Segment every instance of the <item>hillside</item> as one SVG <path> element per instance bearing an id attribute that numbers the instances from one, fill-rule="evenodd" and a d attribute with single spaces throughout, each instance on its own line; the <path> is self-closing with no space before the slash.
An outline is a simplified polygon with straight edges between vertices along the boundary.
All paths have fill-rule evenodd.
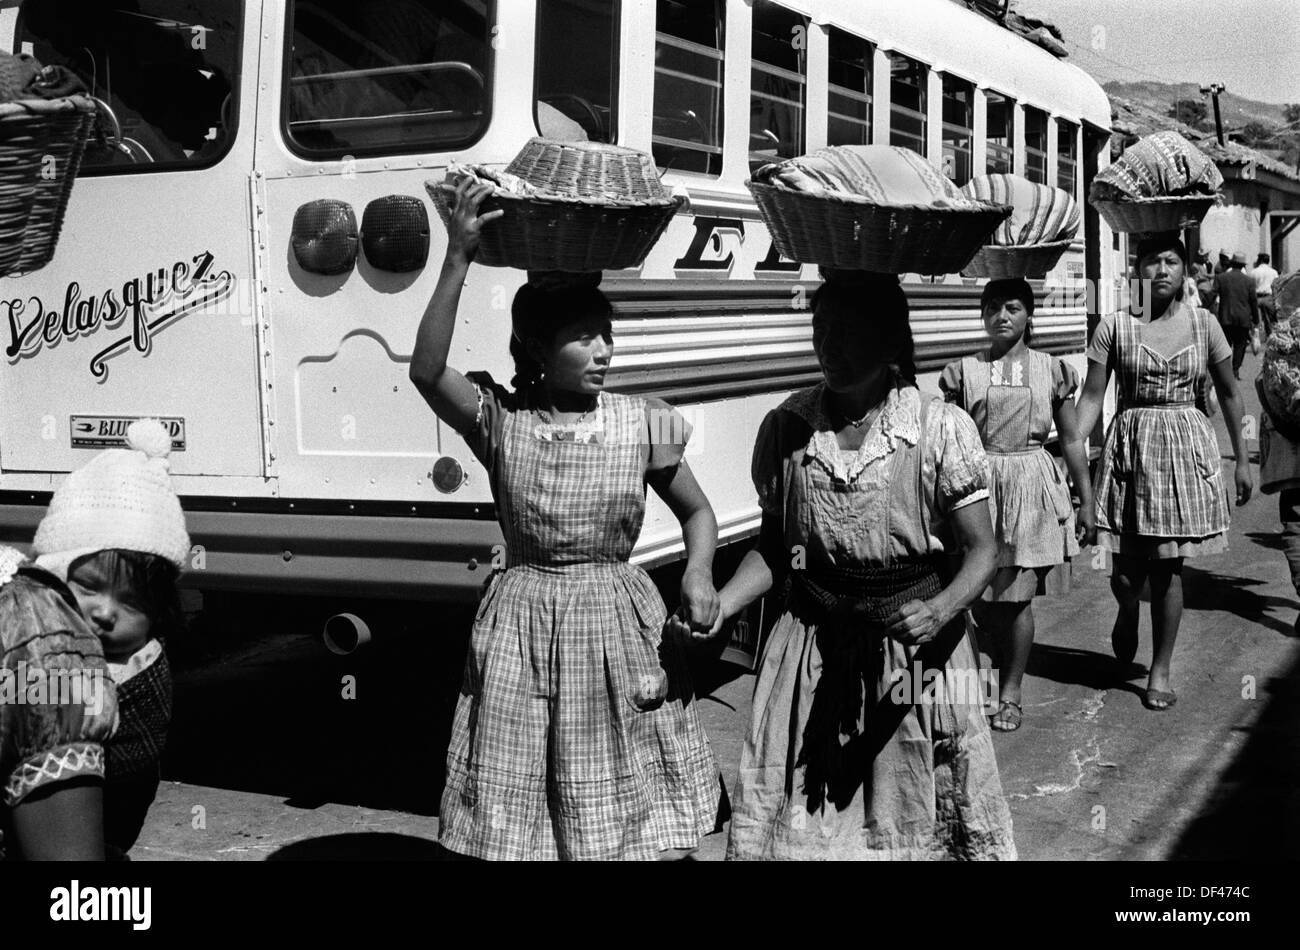
<path id="1" fill-rule="evenodd" d="M 1153 81 L 1133 82 L 1110 81 L 1102 85 L 1108 95 L 1119 97 L 1162 114 L 1178 99 L 1200 99 L 1199 85 L 1191 83 L 1162 83 Z M 1225 126 L 1235 128 L 1256 120 L 1280 125 L 1284 122 L 1283 107 L 1279 104 L 1265 103 L 1235 95 L 1229 90 L 1220 96 L 1220 105 Z M 1205 99 L 1212 118 L 1212 99 L 1207 95 Z"/>

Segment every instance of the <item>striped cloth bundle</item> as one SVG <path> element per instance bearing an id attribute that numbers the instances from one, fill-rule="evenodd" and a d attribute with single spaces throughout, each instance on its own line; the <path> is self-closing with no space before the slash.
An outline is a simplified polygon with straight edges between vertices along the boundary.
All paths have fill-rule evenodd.
<path id="1" fill-rule="evenodd" d="M 1092 184 L 1089 197 L 1094 201 L 1132 201 L 1154 198 L 1201 195 L 1214 195 L 1223 183 L 1223 177 L 1212 160 L 1178 133 L 1169 130 L 1144 137 L 1124 151 L 1116 161 L 1099 173 Z"/>
<path id="2" fill-rule="evenodd" d="M 1007 174 L 991 174 L 974 178 L 961 189 L 968 197 L 1013 207 L 1012 214 L 993 233 L 988 243 L 999 246 L 1017 246 L 1036 245 L 1071 240 L 1077 233 L 1081 220 L 1079 208 L 1073 197 L 1061 189 L 1032 182 L 1020 176 Z"/>
<path id="3" fill-rule="evenodd" d="M 872 145 L 868 146 L 833 146 L 781 162 L 762 166 L 753 175 L 754 181 L 812 195 L 898 208 L 953 209 L 974 210 L 984 206 L 961 193 L 955 184 L 917 153 L 901 147 Z"/>

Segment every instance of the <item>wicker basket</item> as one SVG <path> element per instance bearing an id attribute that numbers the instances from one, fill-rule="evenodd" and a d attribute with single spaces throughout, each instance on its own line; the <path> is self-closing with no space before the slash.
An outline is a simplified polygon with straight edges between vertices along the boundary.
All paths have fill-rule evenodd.
<path id="1" fill-rule="evenodd" d="M 1149 233 L 1175 231 L 1198 225 L 1212 206 L 1216 203 L 1216 196 L 1206 195 L 1196 195 L 1139 199 L 1131 201 L 1094 200 L 1093 204 L 1112 230 L 1130 233 Z"/>
<path id="2" fill-rule="evenodd" d="M 961 276 L 994 279 L 1019 278 L 1042 278 L 1053 268 L 1073 242 L 1068 240 L 1030 245 L 984 245 L 975 255 L 970 262 L 961 272 Z"/>
<path id="3" fill-rule="evenodd" d="M 600 143 L 566 143 L 533 137 L 504 170 L 547 191 L 578 197 L 642 202 L 668 199 L 671 195 L 663 186 L 651 155 L 638 150 Z"/>
<path id="4" fill-rule="evenodd" d="M 827 196 L 817 196 L 752 181 L 747 183 L 780 253 L 793 260 L 836 268 L 892 273 L 946 274 L 959 272 L 969 262 L 995 228 L 1012 210 L 1010 206 L 992 205 L 970 210 L 890 207 Z"/>
<path id="5" fill-rule="evenodd" d="M 482 200 L 479 215 L 500 209 L 505 215 L 482 228 L 476 262 L 487 265 L 532 270 L 583 272 L 625 269 L 642 263 L 685 199 L 677 198 L 641 205 L 615 205 L 592 201 L 524 197 L 499 192 Z M 449 225 L 456 189 L 445 182 L 430 190 L 443 225 Z"/>
<path id="6" fill-rule="evenodd" d="M 0 103 L 0 276 L 33 271 L 46 265 L 52 259 L 66 208 L 96 114 L 94 102 L 85 95 L 53 100 L 24 100 Z"/>

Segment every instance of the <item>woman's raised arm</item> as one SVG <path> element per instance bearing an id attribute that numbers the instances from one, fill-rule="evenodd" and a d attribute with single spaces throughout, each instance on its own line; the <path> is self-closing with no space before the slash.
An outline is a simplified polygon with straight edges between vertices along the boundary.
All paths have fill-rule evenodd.
<path id="1" fill-rule="evenodd" d="M 460 296 L 471 262 L 477 250 L 482 227 L 505 213 L 498 210 L 480 216 L 477 211 L 482 200 L 492 192 L 492 186 L 485 184 L 474 185 L 468 178 L 457 186 L 455 203 L 449 226 L 448 249 L 435 290 L 418 327 L 409 373 L 410 379 L 439 418 L 458 431 L 465 431 L 473 425 L 478 411 L 478 392 L 476 387 L 459 372 L 447 366 L 447 358 L 450 348 Z"/>

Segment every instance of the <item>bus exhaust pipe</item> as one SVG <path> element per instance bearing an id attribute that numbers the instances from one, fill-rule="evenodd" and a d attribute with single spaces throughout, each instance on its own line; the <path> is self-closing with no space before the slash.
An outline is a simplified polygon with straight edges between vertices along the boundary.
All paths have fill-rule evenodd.
<path id="1" fill-rule="evenodd" d="M 349 655 L 369 643 L 372 635 L 369 625 L 360 617 L 351 613 L 340 613 L 328 618 L 323 626 L 322 635 L 325 646 L 333 653 L 340 656 Z"/>

